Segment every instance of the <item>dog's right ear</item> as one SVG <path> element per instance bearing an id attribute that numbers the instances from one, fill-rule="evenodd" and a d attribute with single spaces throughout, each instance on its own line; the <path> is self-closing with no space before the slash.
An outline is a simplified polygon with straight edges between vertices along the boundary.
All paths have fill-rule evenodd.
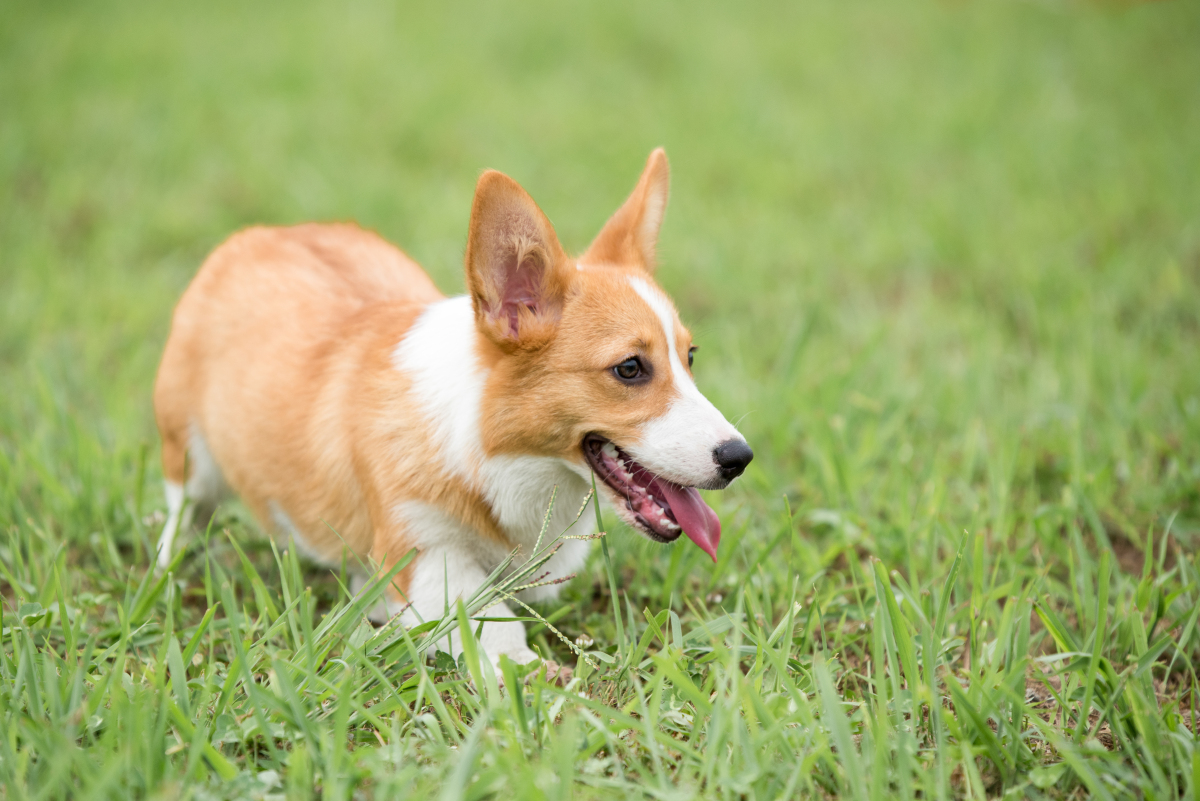
<path id="1" fill-rule="evenodd" d="M 655 252 L 659 232 L 665 212 L 669 188 L 669 167 L 665 151 L 658 147 L 650 155 L 637 185 L 627 200 L 607 222 L 581 259 L 593 264 L 639 265 L 648 272 L 653 273 L 656 261 Z"/>
<path id="2" fill-rule="evenodd" d="M 537 347 L 549 341 L 557 327 L 568 282 L 564 267 L 567 258 L 550 222 L 529 195 L 512 178 L 491 169 L 479 178 L 472 207 L 465 261 L 467 287 L 472 297 L 477 328 L 505 351 Z"/>

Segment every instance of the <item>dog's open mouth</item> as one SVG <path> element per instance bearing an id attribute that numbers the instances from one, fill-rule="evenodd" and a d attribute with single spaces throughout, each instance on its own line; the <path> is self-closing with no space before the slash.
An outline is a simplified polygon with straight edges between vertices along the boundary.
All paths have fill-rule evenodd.
<path id="1" fill-rule="evenodd" d="M 624 500 L 628 514 L 622 516 L 653 539 L 663 542 L 672 542 L 683 532 L 715 561 L 720 535 L 720 522 L 716 514 L 703 500 L 695 488 L 682 486 L 652 473 L 609 440 L 593 434 L 583 441 L 583 452 L 596 475 Z"/>

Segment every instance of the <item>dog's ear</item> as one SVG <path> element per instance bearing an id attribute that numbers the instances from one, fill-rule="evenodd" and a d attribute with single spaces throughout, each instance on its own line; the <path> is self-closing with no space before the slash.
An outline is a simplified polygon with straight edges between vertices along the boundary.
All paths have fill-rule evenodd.
<path id="1" fill-rule="evenodd" d="M 465 260 L 467 286 L 472 297 L 478 329 L 504 350 L 540 346 L 551 338 L 559 320 L 568 283 L 565 267 L 567 259 L 550 222 L 532 199 L 516 181 L 497 171 L 489 170 L 482 175 L 477 185 L 471 214 Z"/>
<path id="2" fill-rule="evenodd" d="M 628 199 L 608 221 L 581 260 L 596 264 L 639 265 L 652 274 L 655 267 L 655 249 L 668 198 L 669 184 L 669 167 L 665 151 L 660 147 L 651 153 L 637 185 Z"/>

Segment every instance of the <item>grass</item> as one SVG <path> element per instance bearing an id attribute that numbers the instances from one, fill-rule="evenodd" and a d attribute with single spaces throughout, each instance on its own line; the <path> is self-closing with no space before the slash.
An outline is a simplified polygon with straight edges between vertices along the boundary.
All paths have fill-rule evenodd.
<path id="1" fill-rule="evenodd" d="M 387 4 L 4 4 L 0 55 L 0 798 L 526 797 L 1197 798 L 1200 492 L 1200 11 L 1196 4 L 946 3 L 650 4 L 436 5 L 406 11 Z M 415 659 L 421 639 L 464 625 L 523 577 L 499 581 L 425 632 L 366 625 L 338 575 L 278 553 L 234 504 L 158 578 L 148 555 L 163 514 L 149 391 L 173 304 L 207 251 L 240 225 L 354 218 L 407 248 L 448 292 L 461 290 L 461 250 L 475 175 L 488 165 L 510 172 L 541 202 L 568 245 L 580 250 L 629 189 L 649 149 L 665 144 L 675 171 L 659 276 L 698 335 L 698 383 L 743 428 L 758 457 L 727 493 L 710 495 L 727 532 L 714 566 L 695 547 L 656 547 L 615 525 L 559 602 L 528 611 L 536 648 L 578 668 L 567 689 L 504 668 L 503 685 L 469 648 L 460 663 Z"/>

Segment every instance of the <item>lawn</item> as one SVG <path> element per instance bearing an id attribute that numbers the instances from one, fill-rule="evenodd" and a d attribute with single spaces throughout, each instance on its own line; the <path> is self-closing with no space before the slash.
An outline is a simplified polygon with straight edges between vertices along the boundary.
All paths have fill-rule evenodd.
<path id="1" fill-rule="evenodd" d="M 1200 787 L 1200 626 L 1200 3 L 912 2 L 489 4 L 288 3 L 12 3 L 0 18 L 0 798 L 780 798 L 1196 798 Z M 462 251 L 475 177 L 490 166 L 516 177 L 547 211 L 568 248 L 581 250 L 630 189 L 649 150 L 665 145 L 674 171 L 658 275 L 697 337 L 697 383 L 745 432 L 757 459 L 730 491 L 708 494 L 726 530 L 716 565 L 692 545 L 656 546 L 606 517 L 607 536 L 558 602 L 527 610 L 534 647 L 577 670 L 565 689 L 506 668 L 503 691 L 469 647 L 461 662 L 417 658 L 424 632 L 368 625 L 334 572 L 275 550 L 243 508 L 230 503 L 160 578 L 150 556 L 164 513 L 150 391 L 173 305 L 207 252 L 243 225 L 351 218 L 377 230 L 422 262 L 444 292 L 462 291 Z M 518 577 L 491 588 L 435 627 L 462 626 Z"/>

